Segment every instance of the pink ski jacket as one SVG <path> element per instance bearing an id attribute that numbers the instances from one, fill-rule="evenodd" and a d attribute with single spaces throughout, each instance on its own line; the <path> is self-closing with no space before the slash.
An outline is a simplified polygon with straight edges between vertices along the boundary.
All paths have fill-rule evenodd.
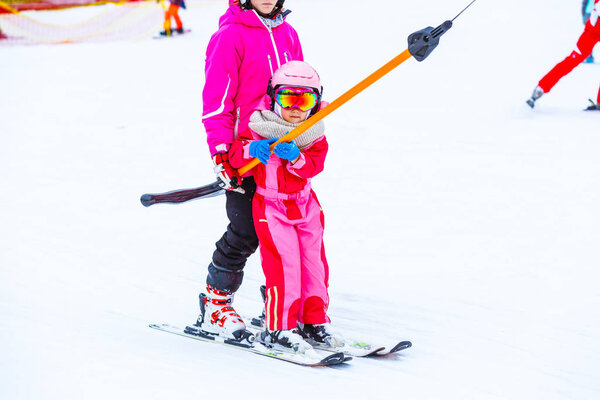
<path id="1" fill-rule="evenodd" d="M 206 81 L 203 92 L 203 122 L 207 135 L 207 140 L 211 156 L 219 152 L 227 152 L 238 131 L 242 132 L 248 129 L 248 119 L 264 95 L 273 72 L 288 61 L 295 60 L 303 60 L 301 45 L 296 31 L 286 21 L 273 28 L 269 28 L 254 10 L 242 10 L 233 0 L 229 0 L 229 7 L 225 14 L 220 18 L 218 31 L 211 37 L 207 49 L 205 72 Z"/>

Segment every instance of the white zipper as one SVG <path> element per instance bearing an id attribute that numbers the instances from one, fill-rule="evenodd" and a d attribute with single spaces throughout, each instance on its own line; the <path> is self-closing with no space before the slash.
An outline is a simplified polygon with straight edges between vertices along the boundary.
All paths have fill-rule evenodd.
<path id="1" fill-rule="evenodd" d="M 276 44 L 273 33 L 271 28 L 268 27 L 260 17 L 256 11 L 257 10 L 252 10 L 260 21 L 265 27 L 269 32 L 272 43 L 274 49 L 277 65 L 277 70 L 281 65 L 281 64 Z"/>
<path id="2" fill-rule="evenodd" d="M 240 113 L 241 109 L 239 106 L 236 111 L 236 121 L 234 127 L 234 139 L 237 138 L 239 129 L 240 119 Z"/>
<path id="3" fill-rule="evenodd" d="M 276 44 L 272 30 L 273 29 L 267 28 L 269 31 L 269 32 L 273 46 L 275 53 L 277 63 L 277 67 L 278 69 L 281 65 L 280 59 L 278 54 L 278 50 Z"/>
<path id="4" fill-rule="evenodd" d="M 285 62 L 288 63 L 289 61 L 288 57 L 287 52 L 284 52 Z"/>
<path id="5" fill-rule="evenodd" d="M 267 54 L 268 61 L 270 70 L 271 72 L 271 77 L 274 73 L 272 66 L 272 62 L 270 54 Z"/>

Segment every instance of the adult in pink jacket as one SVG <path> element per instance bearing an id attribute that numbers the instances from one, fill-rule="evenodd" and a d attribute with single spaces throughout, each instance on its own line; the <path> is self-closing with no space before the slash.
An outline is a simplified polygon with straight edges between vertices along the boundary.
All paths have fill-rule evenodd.
<path id="1" fill-rule="evenodd" d="M 205 70 L 206 80 L 203 92 L 203 122 L 207 135 L 208 146 L 215 165 L 215 173 L 226 193 L 226 210 L 230 222 L 225 233 L 217 243 L 208 271 L 206 293 L 200 293 L 200 311 L 196 324 L 203 332 L 238 339 L 245 337 L 246 326 L 232 306 L 234 294 L 242 283 L 244 266 L 248 257 L 256 251 L 258 242 L 252 218 L 252 198 L 256 189 L 256 185 L 252 176 L 241 178 L 230 165 L 228 152 L 238 132 L 247 131 L 249 118 L 263 97 L 273 72 L 288 61 L 304 59 L 297 33 L 285 20 L 290 11 L 283 8 L 284 0 L 229 0 L 229 8 L 220 19 L 218 31 L 212 36 L 208 45 Z"/>

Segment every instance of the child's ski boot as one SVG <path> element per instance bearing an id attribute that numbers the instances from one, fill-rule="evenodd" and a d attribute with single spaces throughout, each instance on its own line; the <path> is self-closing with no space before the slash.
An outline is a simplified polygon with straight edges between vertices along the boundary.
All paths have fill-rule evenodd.
<path id="1" fill-rule="evenodd" d="M 315 352 L 312 346 L 302 338 L 297 329 L 293 329 L 291 330 L 283 330 L 271 331 L 265 330 L 260 333 L 259 341 L 267 347 L 276 348 L 278 347 L 292 350 L 296 353 L 303 354 Z"/>
<path id="2" fill-rule="evenodd" d="M 338 348 L 344 346 L 344 340 L 342 336 L 332 330 L 330 323 L 318 324 L 304 324 L 298 323 L 299 333 L 310 343 L 314 342 L 315 344 L 333 348 Z"/>

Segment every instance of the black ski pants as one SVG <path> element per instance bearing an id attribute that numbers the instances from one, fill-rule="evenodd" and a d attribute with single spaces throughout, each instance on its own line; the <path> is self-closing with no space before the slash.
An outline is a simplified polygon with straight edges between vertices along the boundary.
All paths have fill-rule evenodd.
<path id="1" fill-rule="evenodd" d="M 243 178 L 242 186 L 246 193 L 244 194 L 232 191 L 226 191 L 226 209 L 228 218 L 230 222 L 225 233 L 217 243 L 212 262 L 208 268 L 207 284 L 217 289 L 235 292 L 240 287 L 243 277 L 243 269 L 249 256 L 255 252 L 258 246 L 258 240 L 253 223 L 252 212 L 252 199 L 257 187 L 252 177 Z"/>

